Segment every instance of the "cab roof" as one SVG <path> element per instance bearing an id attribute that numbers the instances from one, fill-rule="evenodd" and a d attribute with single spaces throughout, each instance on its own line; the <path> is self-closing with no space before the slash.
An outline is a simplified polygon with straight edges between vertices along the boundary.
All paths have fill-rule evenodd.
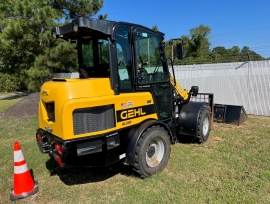
<path id="1" fill-rule="evenodd" d="M 140 27 L 148 30 L 152 30 L 148 28 L 140 25 L 123 22 L 110 21 L 108 20 L 94 19 L 87 17 L 80 17 L 78 18 L 73 20 L 72 22 L 62 26 L 53 28 L 51 31 L 52 35 L 56 38 L 60 37 L 61 38 L 68 40 L 77 39 L 79 35 L 80 36 L 84 35 L 88 35 L 93 31 L 97 31 L 103 34 L 110 36 L 113 34 L 113 30 L 116 25 L 119 24 L 126 24 L 132 26 Z M 165 34 L 161 32 L 157 31 L 157 32 L 160 36 L 164 37 Z"/>

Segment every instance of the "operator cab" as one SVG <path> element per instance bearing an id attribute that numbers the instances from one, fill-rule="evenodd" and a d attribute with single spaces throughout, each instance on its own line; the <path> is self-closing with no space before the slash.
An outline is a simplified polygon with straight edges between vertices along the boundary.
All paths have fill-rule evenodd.
<path id="1" fill-rule="evenodd" d="M 116 40 L 117 66 L 117 70 L 119 78 L 119 89 L 120 93 L 136 91 L 149 91 L 152 93 L 158 112 L 159 120 L 165 120 L 171 118 L 172 114 L 172 98 L 170 88 L 170 76 L 164 53 L 164 48 L 162 43 L 164 34 L 159 32 L 155 32 L 147 28 L 141 26 L 130 24 L 119 24 L 116 28 L 114 35 Z"/>
<path id="2" fill-rule="evenodd" d="M 111 86 L 115 94 L 128 93 L 140 91 L 148 91 L 152 93 L 159 115 L 160 121 L 172 118 L 172 104 L 172 97 L 170 81 L 170 74 L 168 68 L 163 45 L 164 33 L 154 31 L 148 28 L 139 25 L 121 22 L 116 22 L 97 19 L 90 19 L 85 17 L 81 17 L 64 26 L 52 29 L 53 36 L 62 38 L 71 41 L 75 41 L 77 45 L 79 62 L 79 70 L 81 78 L 110 78 Z"/>

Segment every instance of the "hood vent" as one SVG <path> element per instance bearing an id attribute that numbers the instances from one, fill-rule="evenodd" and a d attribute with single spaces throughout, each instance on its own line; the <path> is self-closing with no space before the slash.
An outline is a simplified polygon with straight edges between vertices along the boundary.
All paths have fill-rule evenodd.
<path id="1" fill-rule="evenodd" d="M 106 106 L 102 106 L 96 107 L 91 108 L 77 109 L 73 111 L 73 119 L 74 135 L 76 135 L 100 131 L 108 129 L 115 127 L 114 105 L 106 105 Z"/>

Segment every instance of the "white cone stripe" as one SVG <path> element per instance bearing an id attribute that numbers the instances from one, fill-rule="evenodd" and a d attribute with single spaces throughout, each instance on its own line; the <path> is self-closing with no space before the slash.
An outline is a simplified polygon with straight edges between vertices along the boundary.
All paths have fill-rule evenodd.
<path id="1" fill-rule="evenodd" d="M 24 160 L 24 157 L 21 150 L 16 150 L 18 151 L 14 151 L 14 162 L 20 162 Z"/>
<path id="2" fill-rule="evenodd" d="M 14 166 L 14 174 L 18 174 L 25 173 L 27 170 L 28 172 L 28 169 L 27 164 L 24 164 L 20 166 Z"/>

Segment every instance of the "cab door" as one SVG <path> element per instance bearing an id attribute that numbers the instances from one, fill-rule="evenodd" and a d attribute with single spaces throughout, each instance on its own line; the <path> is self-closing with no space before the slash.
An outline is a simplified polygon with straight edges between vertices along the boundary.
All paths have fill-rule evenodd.
<path id="1" fill-rule="evenodd" d="M 135 28 L 133 31 L 134 58 L 135 76 L 135 84 L 136 90 L 150 90 L 153 96 L 157 112 L 160 120 L 164 120 L 172 118 L 172 91 L 170 83 L 170 75 L 168 69 L 167 63 L 165 59 L 164 50 L 161 39 L 163 36 L 145 29 L 141 28 Z"/>

